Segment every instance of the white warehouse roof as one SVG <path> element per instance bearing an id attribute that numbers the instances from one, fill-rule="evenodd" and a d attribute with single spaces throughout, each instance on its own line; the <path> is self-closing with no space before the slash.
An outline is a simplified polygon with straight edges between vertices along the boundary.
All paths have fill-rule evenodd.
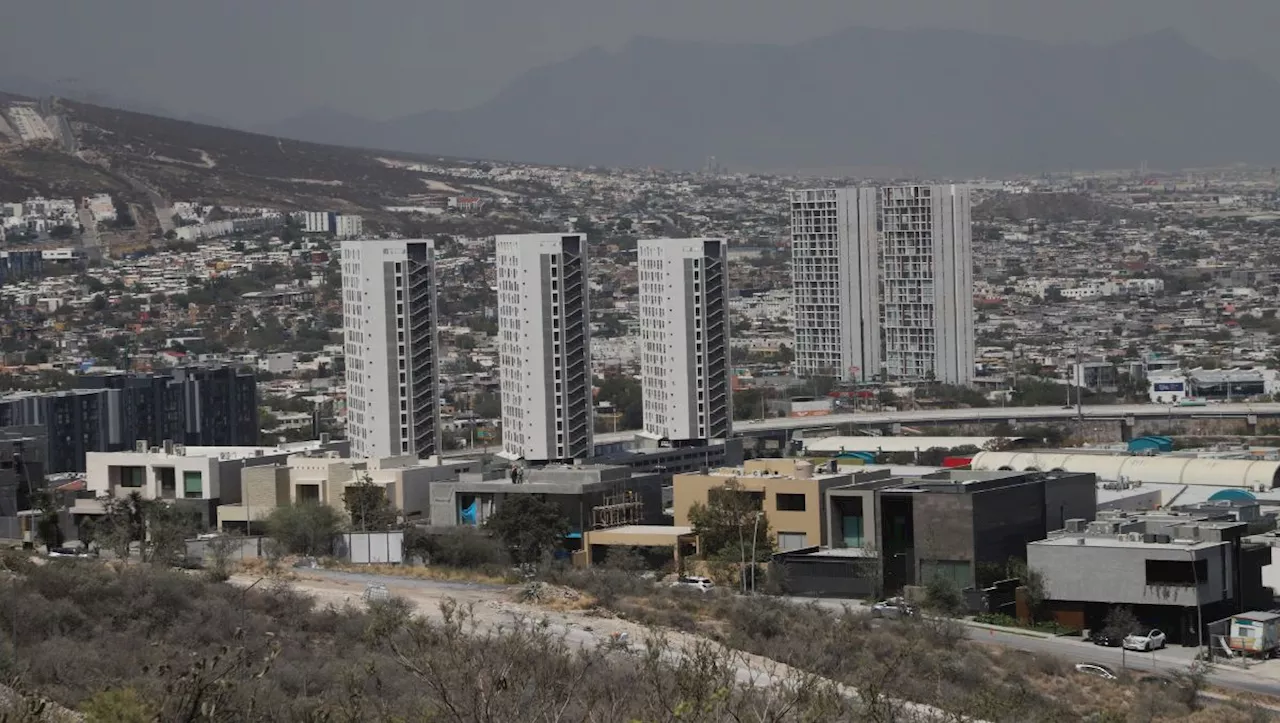
<path id="1" fill-rule="evenodd" d="M 998 437 L 958 437 L 890 436 L 834 436 L 803 440 L 806 453 L 873 452 L 906 452 L 923 451 L 936 448 L 949 449 L 966 446 L 971 446 L 980 449 L 993 440 L 1002 439 Z M 1013 442 L 1025 439 L 1020 437 L 1002 438 Z"/>
<path id="2" fill-rule="evenodd" d="M 972 469 L 979 470 L 1011 469 L 1016 471 L 1037 470 L 1043 471 L 1058 470 L 1096 474 L 1100 480 L 1117 481 L 1123 479 L 1134 482 L 1166 484 L 1200 485 L 1269 490 L 1276 486 L 1280 471 L 1280 461 L 1229 459 L 1214 459 L 1191 457 L 1080 454 L 1065 452 L 979 452 L 972 460 Z"/>

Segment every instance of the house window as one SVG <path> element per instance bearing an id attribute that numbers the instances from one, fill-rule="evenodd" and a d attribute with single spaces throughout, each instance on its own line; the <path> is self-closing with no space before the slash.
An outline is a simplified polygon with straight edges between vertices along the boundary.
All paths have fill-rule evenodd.
<path id="1" fill-rule="evenodd" d="M 145 476 L 144 468 L 139 466 L 120 467 L 120 483 L 121 487 L 140 488 L 144 486 Z"/>
<path id="2" fill-rule="evenodd" d="M 791 532 L 779 532 L 777 535 L 778 551 L 785 551 L 799 549 L 807 546 L 807 538 L 805 533 Z"/>
<path id="3" fill-rule="evenodd" d="M 1194 568 L 1190 560 L 1167 560 L 1147 559 L 1145 563 L 1146 582 L 1147 586 L 1185 586 L 1190 587 L 1206 581 L 1208 574 L 1208 567 L 1207 560 L 1200 559 L 1194 561 Z"/>
<path id="4" fill-rule="evenodd" d="M 184 497 L 189 498 L 202 498 L 204 495 L 202 473 L 199 471 L 183 471 Z"/>
<path id="5" fill-rule="evenodd" d="M 160 491 L 160 497 L 167 499 L 172 499 L 176 497 L 176 473 L 174 468 L 170 467 L 156 467 L 154 471 L 159 481 Z"/>
<path id="6" fill-rule="evenodd" d="M 806 510 L 806 495 L 802 494 L 792 494 L 778 493 L 776 496 L 776 507 L 778 511 L 787 511 L 802 512 Z"/>

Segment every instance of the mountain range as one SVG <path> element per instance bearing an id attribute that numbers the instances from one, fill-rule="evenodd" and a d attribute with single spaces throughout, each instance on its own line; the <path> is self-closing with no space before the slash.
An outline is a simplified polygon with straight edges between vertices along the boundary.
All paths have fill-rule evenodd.
<path id="1" fill-rule="evenodd" d="M 1272 123 L 1280 114 L 1280 81 L 1253 66 L 1208 55 L 1171 30 L 1140 36 L 1110 45 L 1054 44 L 958 31 L 852 29 L 794 45 L 714 44 L 639 37 L 615 52 L 593 49 L 522 75 L 490 100 L 462 111 L 431 111 L 383 122 L 321 108 L 254 130 L 303 140 L 371 148 L 540 163 L 695 168 L 712 155 L 731 169 L 783 170 L 879 167 L 915 173 L 998 173 L 1150 166 L 1172 168 L 1274 160 Z"/>

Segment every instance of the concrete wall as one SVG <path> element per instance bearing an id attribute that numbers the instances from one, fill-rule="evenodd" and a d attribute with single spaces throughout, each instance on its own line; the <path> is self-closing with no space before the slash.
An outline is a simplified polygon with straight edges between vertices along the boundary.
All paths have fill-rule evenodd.
<path id="1" fill-rule="evenodd" d="M 1111 538 L 1085 538 L 1085 544 L 1032 544 L 1027 547 L 1028 565 L 1044 575 L 1047 595 L 1052 600 L 1094 602 L 1114 604 L 1194 606 L 1198 603 L 1194 586 L 1147 586 L 1146 581 L 1145 560 L 1190 561 L 1191 549 L 1138 543 L 1118 544 Z M 1195 550 L 1197 559 L 1208 560 L 1208 574 L 1198 587 L 1200 604 L 1209 604 L 1233 596 L 1233 575 L 1229 542 L 1217 546 Z"/>
<path id="2" fill-rule="evenodd" d="M 1095 476 L 1087 474 L 1065 476 L 1045 481 L 1044 502 L 1047 531 L 1064 529 L 1066 519 L 1084 519 L 1090 521 L 1096 519 L 1097 503 L 1097 481 Z"/>
<path id="3" fill-rule="evenodd" d="M 913 494 L 914 541 L 916 580 L 923 584 L 922 568 L 929 561 L 965 561 L 969 563 L 971 585 L 975 575 L 974 497 L 966 494 Z"/>
<path id="4" fill-rule="evenodd" d="M 270 509 L 290 502 L 289 491 L 289 468 L 273 466 L 249 468 L 243 471 L 241 476 L 242 492 L 241 505 L 252 508 Z"/>
<path id="5" fill-rule="evenodd" d="M 1047 484 L 1029 483 L 979 492 L 974 495 L 975 562 L 1003 565 L 1011 558 L 1024 559 L 1027 543 L 1044 538 L 1052 525 L 1046 526 L 1046 508 Z M 1094 512 L 1090 509 L 1089 514 L 1091 519 Z M 1090 494 L 1093 488 L 1090 482 Z M 1055 508 L 1055 517 L 1059 511 Z"/>
<path id="6" fill-rule="evenodd" d="M 805 535 L 806 545 L 828 544 L 827 533 L 828 525 L 823 511 L 825 494 L 830 488 L 851 483 L 851 475 L 837 475 L 823 478 L 801 479 L 786 477 L 753 476 L 747 475 L 734 476 L 690 474 L 676 476 L 674 482 L 674 523 L 679 526 L 689 525 L 689 510 L 695 504 L 707 504 L 712 490 L 722 489 L 731 482 L 744 492 L 758 492 L 763 494 L 762 507 L 774 534 L 783 533 L 799 533 Z M 803 511 L 778 510 L 778 494 L 790 494 L 803 495 L 805 502 Z"/>

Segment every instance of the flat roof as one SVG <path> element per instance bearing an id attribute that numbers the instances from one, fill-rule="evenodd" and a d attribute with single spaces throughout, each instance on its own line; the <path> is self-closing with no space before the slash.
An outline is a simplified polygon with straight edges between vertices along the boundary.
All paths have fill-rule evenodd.
<path id="1" fill-rule="evenodd" d="M 1259 611 L 1250 611 L 1242 613 L 1236 614 L 1231 617 L 1236 618 L 1260 622 L 1267 622 L 1280 619 L 1280 613 Z"/>
<path id="2" fill-rule="evenodd" d="M 592 533 L 607 533 L 615 535 L 655 536 L 664 535 L 669 535 L 673 537 L 693 534 L 693 528 L 689 526 L 659 525 L 626 525 L 620 527 L 591 530 Z"/>
<path id="3" fill-rule="evenodd" d="M 1072 534 L 1031 542 L 1027 545 L 1109 548 L 1133 548 L 1167 550 L 1204 550 L 1231 543 L 1223 541 L 1202 541 L 1191 544 L 1187 544 L 1171 542 L 1167 543 L 1148 543 L 1143 541 L 1121 540 L 1114 535 L 1086 535 Z M 1084 543 L 1079 542 L 1083 539 Z"/>

